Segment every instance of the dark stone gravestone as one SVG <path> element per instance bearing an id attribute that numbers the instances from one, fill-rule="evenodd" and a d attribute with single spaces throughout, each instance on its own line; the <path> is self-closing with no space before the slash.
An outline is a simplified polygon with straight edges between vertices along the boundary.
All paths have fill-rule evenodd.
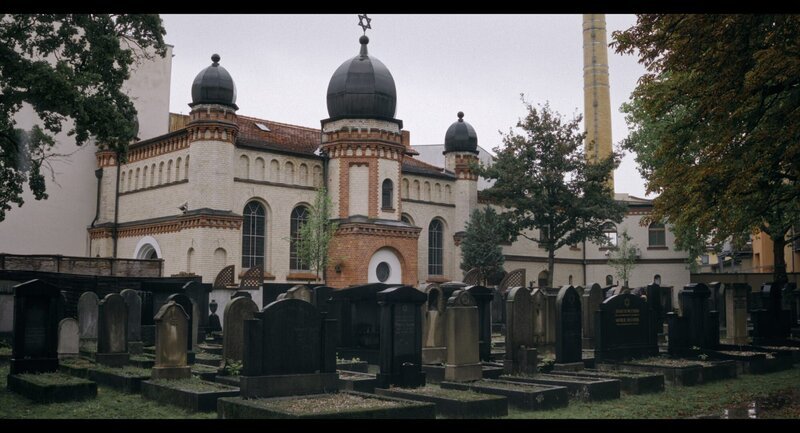
<path id="1" fill-rule="evenodd" d="M 408 387 L 413 388 L 425 385 L 425 374 L 422 370 L 422 343 L 421 305 L 426 302 L 427 296 L 422 292 L 410 286 L 403 286 L 386 289 L 377 294 L 377 301 L 380 306 L 381 312 L 380 318 L 381 324 L 379 365 L 380 371 L 377 375 L 376 388 L 386 388 L 393 386 Z"/>
<path id="2" fill-rule="evenodd" d="M 493 296 L 492 289 L 483 286 L 475 285 L 473 286 L 467 286 L 464 290 L 470 293 L 475 300 L 478 308 L 479 332 L 479 352 L 481 361 L 488 362 L 492 360 L 491 355 L 491 304 Z"/>
<path id="3" fill-rule="evenodd" d="M 86 344 L 95 345 L 97 340 L 98 312 L 99 297 L 93 292 L 84 292 L 80 297 L 78 303 L 78 317 L 80 332 L 80 340 Z"/>
<path id="4" fill-rule="evenodd" d="M 154 297 L 152 292 L 146 291 L 141 291 L 140 294 L 142 301 L 142 325 L 141 327 L 143 346 L 153 346 L 155 343 L 155 326 L 154 317 L 157 313 L 154 306 Z"/>
<path id="5" fill-rule="evenodd" d="M 252 299 L 252 295 L 249 292 L 245 291 L 236 291 L 231 295 L 231 299 L 233 299 L 239 297 L 245 297 L 249 299 Z"/>
<path id="6" fill-rule="evenodd" d="M 556 364 L 580 364 L 581 369 L 583 365 L 582 358 L 581 296 L 573 286 L 563 286 L 558 293 L 556 301 L 556 335 L 555 358 Z"/>
<path id="7" fill-rule="evenodd" d="M 712 282 L 707 285 L 710 291 L 709 303 L 709 311 L 718 311 L 721 317 L 725 317 L 724 287 L 721 282 Z M 720 322 L 720 326 L 725 329 L 725 322 L 724 320 Z"/>
<path id="8" fill-rule="evenodd" d="M 191 299 L 193 304 L 193 308 L 192 313 L 189 313 L 191 318 L 191 326 L 190 330 L 192 337 L 191 351 L 195 349 L 198 343 L 205 340 L 205 335 L 208 324 L 209 294 L 212 289 L 212 285 L 203 283 L 199 280 L 186 282 L 183 287 L 183 293 Z M 189 357 L 193 360 L 193 354 Z"/>
<path id="9" fill-rule="evenodd" d="M 582 314 L 583 348 L 590 349 L 594 349 L 594 341 L 595 329 L 594 314 L 604 300 L 602 290 L 602 288 L 599 284 L 595 283 L 584 291 L 582 298 Z"/>
<path id="10" fill-rule="evenodd" d="M 595 314 L 595 361 L 612 360 L 622 360 L 630 358 L 640 358 L 658 355 L 658 348 L 656 336 L 651 321 L 651 310 L 647 301 L 640 297 L 630 294 L 620 294 L 604 300 L 599 309 Z"/>
<path id="11" fill-rule="evenodd" d="M 138 354 L 142 353 L 143 346 L 141 329 L 142 313 L 142 305 L 141 298 L 136 290 L 126 289 L 120 292 L 127 306 L 128 314 L 128 352 L 131 354 Z"/>
<path id="12" fill-rule="evenodd" d="M 195 353 L 193 344 L 197 339 L 192 335 L 196 327 L 194 324 L 194 304 L 190 297 L 184 294 L 176 293 L 167 297 L 167 302 L 174 301 L 182 307 L 184 311 L 188 316 L 189 331 L 187 335 L 187 359 L 190 364 L 194 363 Z"/>
<path id="13" fill-rule="evenodd" d="M 218 309 L 218 305 L 215 300 L 211 300 L 209 304 L 209 310 L 210 308 L 208 331 L 211 332 L 218 332 L 222 331 L 222 327 L 220 319 L 216 312 Z"/>
<path id="14" fill-rule="evenodd" d="M 334 288 L 327 286 L 318 286 L 312 289 L 312 304 L 317 308 L 320 313 L 329 313 L 329 304 L 328 300 L 330 299 L 332 294 L 335 290 Z"/>
<path id="15" fill-rule="evenodd" d="M 244 364 L 240 382 L 241 397 L 245 398 L 316 394 L 335 391 L 338 387 L 338 375 L 336 371 L 336 356 L 331 321 L 323 318 L 312 304 L 298 299 L 285 299 L 272 302 L 259 313 L 254 313 L 254 319 L 244 320 Z"/>
<path id="16" fill-rule="evenodd" d="M 162 306 L 154 318 L 156 329 L 156 355 L 155 364 L 151 371 L 151 379 L 183 379 L 191 377 L 191 368 L 187 364 L 187 336 L 189 332 L 188 316 L 180 305 L 174 301 L 170 301 Z"/>
<path id="17" fill-rule="evenodd" d="M 58 334 L 58 350 L 57 350 L 59 359 L 78 356 L 79 352 L 79 328 L 77 320 L 73 318 L 66 318 L 59 321 Z"/>
<path id="18" fill-rule="evenodd" d="M 664 297 L 662 294 L 663 289 L 660 285 L 654 283 L 645 287 L 645 295 L 652 312 L 652 320 L 654 328 L 654 332 L 657 334 L 663 334 L 663 324 L 666 317 L 667 310 L 664 301 Z"/>
<path id="19" fill-rule="evenodd" d="M 532 290 L 531 296 L 532 308 L 533 332 L 533 338 L 535 346 L 542 346 L 546 345 L 547 323 L 547 303 L 546 296 L 542 290 L 538 288 Z"/>
<path id="20" fill-rule="evenodd" d="M 112 293 L 107 295 L 100 301 L 98 311 L 98 332 L 97 351 L 95 359 L 98 363 L 110 366 L 117 367 L 126 365 L 129 360 L 129 354 L 127 344 L 128 313 L 124 298 L 120 294 Z"/>
<path id="21" fill-rule="evenodd" d="M 495 330 L 501 330 L 507 321 L 505 304 L 507 300 L 508 291 L 502 291 L 498 288 L 492 288 L 493 296 L 491 303 L 491 312 L 492 324 Z"/>
<path id="22" fill-rule="evenodd" d="M 422 339 L 422 360 L 423 364 L 440 364 L 444 363 L 447 355 L 447 350 L 445 338 L 446 324 L 446 299 L 444 298 L 443 291 L 438 284 L 433 283 L 426 286 L 424 290 L 427 297 L 427 302 L 423 305 L 424 309 Z"/>
<path id="23" fill-rule="evenodd" d="M 29 373 L 53 372 L 58 370 L 58 357 L 57 353 L 58 337 L 58 326 L 60 319 L 58 315 L 58 300 L 60 296 L 60 291 L 58 287 L 40 280 L 32 280 L 14 286 L 14 314 L 12 356 L 10 363 L 10 375 Z"/>
<path id="24" fill-rule="evenodd" d="M 753 324 L 753 343 L 758 344 L 778 344 L 789 337 L 791 332 L 791 311 L 783 309 L 782 302 L 782 293 L 784 285 L 770 282 L 762 285 L 760 294 L 756 297 L 760 299 L 762 308 L 751 311 L 751 317 Z"/>
<path id="25" fill-rule="evenodd" d="M 447 301 L 446 328 L 446 357 L 444 377 L 446 381 L 464 382 L 480 380 L 482 376 L 482 365 L 479 358 L 478 315 L 475 299 L 466 291 L 457 289 Z"/>
<path id="26" fill-rule="evenodd" d="M 798 324 L 798 302 L 797 298 L 800 293 L 796 283 L 790 282 L 784 286 L 782 293 L 782 310 L 786 310 L 790 311 L 790 326 L 795 328 Z"/>
<path id="27" fill-rule="evenodd" d="M 223 317 L 224 321 L 223 336 L 223 364 L 221 370 L 231 361 L 242 362 L 244 354 L 244 326 L 245 320 L 249 320 L 254 318 L 254 314 L 259 311 L 257 304 L 247 297 L 237 297 L 226 304 Z"/>
<path id="28" fill-rule="evenodd" d="M 537 351 L 535 347 L 534 330 L 533 300 L 529 289 L 525 287 L 513 287 L 508 294 L 506 304 L 506 351 L 504 361 L 504 371 L 509 374 L 521 373 L 532 374 L 537 373 Z"/>
<path id="29" fill-rule="evenodd" d="M 13 337 L 13 325 L 14 303 L 13 290 L 12 286 L 0 284 L 0 341 L 6 341 L 11 344 Z"/>
<path id="30" fill-rule="evenodd" d="M 719 344 L 719 313 L 715 311 L 709 311 L 709 299 L 711 292 L 704 283 L 694 283 L 685 286 L 679 294 L 680 302 L 682 306 L 682 317 L 673 313 L 668 314 L 669 336 L 669 354 L 679 356 L 692 347 L 715 349 Z"/>
<path id="31" fill-rule="evenodd" d="M 329 317 L 337 320 L 337 351 L 342 358 L 356 357 L 371 364 L 379 364 L 380 330 L 381 325 L 379 308 L 377 300 L 377 293 L 388 288 L 399 286 L 380 283 L 374 283 L 350 287 L 332 292 L 329 304 Z"/>

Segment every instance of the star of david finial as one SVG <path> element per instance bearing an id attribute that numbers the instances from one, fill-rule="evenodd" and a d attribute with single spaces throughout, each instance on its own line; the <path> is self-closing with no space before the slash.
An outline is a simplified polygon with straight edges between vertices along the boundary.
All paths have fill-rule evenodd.
<path id="1" fill-rule="evenodd" d="M 371 18 L 368 18 L 367 14 L 360 14 L 358 15 L 359 19 L 359 23 L 358 25 L 363 28 L 364 35 L 366 34 L 366 30 L 371 28 L 370 21 L 371 23 Z M 366 24 L 365 22 L 366 19 Z"/>

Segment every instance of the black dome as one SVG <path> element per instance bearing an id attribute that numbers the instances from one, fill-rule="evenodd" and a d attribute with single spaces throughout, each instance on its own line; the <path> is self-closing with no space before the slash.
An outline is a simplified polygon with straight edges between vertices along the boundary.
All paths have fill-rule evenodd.
<path id="1" fill-rule="evenodd" d="M 461 152 L 470 152 L 478 154 L 477 147 L 477 135 L 473 127 L 468 123 L 463 121 L 464 113 L 458 112 L 459 119 L 450 126 L 446 132 L 444 144 L 445 149 L 443 153 L 458 151 Z"/>
<path id="2" fill-rule="evenodd" d="M 191 106 L 198 104 L 217 104 L 226 105 L 238 109 L 235 103 L 236 99 L 236 88 L 233 80 L 227 70 L 219 65 L 220 55 L 214 54 L 211 58 L 213 63 L 208 67 L 202 70 L 196 77 L 192 85 L 192 102 Z"/>
<path id="3" fill-rule="evenodd" d="M 383 63 L 374 57 L 370 57 L 367 52 L 368 37 L 362 36 L 359 40 L 361 44 L 361 51 L 359 55 L 345 62 L 335 71 L 330 80 L 327 92 L 327 104 L 329 119 L 334 120 L 344 118 L 364 118 L 393 120 L 396 108 L 396 90 L 394 81 L 390 72 Z"/>

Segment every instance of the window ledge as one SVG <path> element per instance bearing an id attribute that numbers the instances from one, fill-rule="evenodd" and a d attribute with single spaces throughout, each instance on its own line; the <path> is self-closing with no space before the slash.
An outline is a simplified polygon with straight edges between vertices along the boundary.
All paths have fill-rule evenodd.
<path id="1" fill-rule="evenodd" d="M 307 272 L 295 272 L 287 275 L 286 278 L 288 280 L 296 280 L 313 281 L 317 280 L 317 275 L 313 273 Z"/>
<path id="2" fill-rule="evenodd" d="M 450 279 L 444 276 L 429 276 L 426 281 L 426 282 L 435 283 L 443 283 L 451 281 Z"/>
<path id="3" fill-rule="evenodd" d="M 264 271 L 263 274 L 263 279 L 266 280 L 275 280 L 276 278 L 274 275 L 268 272 Z M 246 268 L 239 272 L 238 277 L 241 279 L 250 268 Z"/>
<path id="4" fill-rule="evenodd" d="M 580 251 L 581 249 L 581 248 L 574 246 L 570 246 L 569 249 L 573 251 Z"/>
<path id="5" fill-rule="evenodd" d="M 666 246 L 648 246 L 647 249 L 650 250 L 667 250 L 670 249 Z"/>
<path id="6" fill-rule="evenodd" d="M 385 207 L 383 207 L 382 206 L 381 211 L 388 212 L 395 212 L 395 209 L 390 207 L 389 208 Z"/>
<path id="7" fill-rule="evenodd" d="M 617 250 L 617 247 L 599 247 L 599 251 L 612 251 Z"/>

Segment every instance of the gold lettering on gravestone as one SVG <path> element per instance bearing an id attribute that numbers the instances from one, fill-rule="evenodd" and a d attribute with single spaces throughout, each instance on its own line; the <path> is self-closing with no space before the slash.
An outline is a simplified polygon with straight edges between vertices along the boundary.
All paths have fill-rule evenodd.
<path id="1" fill-rule="evenodd" d="M 615 324 L 618 326 L 625 326 L 638 325 L 640 320 L 640 309 L 616 309 L 614 317 L 615 317 Z"/>

